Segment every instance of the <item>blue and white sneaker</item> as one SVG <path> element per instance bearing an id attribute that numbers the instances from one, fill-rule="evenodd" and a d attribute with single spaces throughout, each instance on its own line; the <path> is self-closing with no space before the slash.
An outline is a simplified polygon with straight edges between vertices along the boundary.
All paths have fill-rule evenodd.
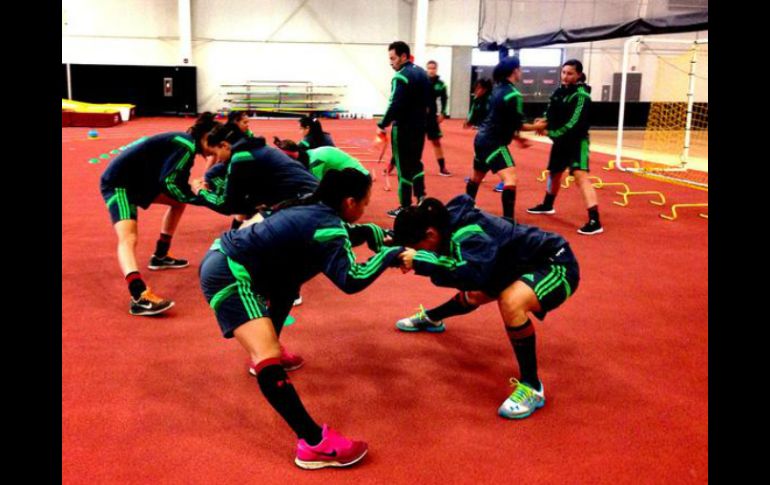
<path id="1" fill-rule="evenodd" d="M 495 186 L 493 190 L 496 192 L 502 192 L 504 187 L 504 183 L 502 181 L 495 185 Z"/>

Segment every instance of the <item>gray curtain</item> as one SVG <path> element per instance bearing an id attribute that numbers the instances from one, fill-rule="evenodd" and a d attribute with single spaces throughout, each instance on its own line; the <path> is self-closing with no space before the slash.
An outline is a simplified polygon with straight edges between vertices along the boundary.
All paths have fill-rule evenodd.
<path id="1" fill-rule="evenodd" d="M 557 44 L 594 41 L 640 35 L 708 30 L 708 0 L 481 0 L 479 35 L 479 45 L 482 49 L 491 50 L 502 48 L 528 48 Z"/>

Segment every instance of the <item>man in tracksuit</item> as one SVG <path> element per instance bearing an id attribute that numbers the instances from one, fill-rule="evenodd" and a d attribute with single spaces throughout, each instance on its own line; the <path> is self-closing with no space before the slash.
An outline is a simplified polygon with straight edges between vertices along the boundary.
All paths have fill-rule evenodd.
<path id="1" fill-rule="evenodd" d="M 439 175 L 447 177 L 452 175 L 446 168 L 444 157 L 440 139 L 443 135 L 440 129 L 440 125 L 445 119 L 449 117 L 448 110 L 448 100 L 446 84 L 442 81 L 437 73 L 438 66 L 436 61 L 432 60 L 425 65 L 431 86 L 431 101 L 429 105 L 429 113 L 426 132 L 428 138 L 432 143 L 435 155 L 440 168 Z M 437 105 L 437 100 L 442 105 L 439 113 Z"/>
<path id="2" fill-rule="evenodd" d="M 389 125 L 393 123 L 391 143 L 393 162 L 396 166 L 399 180 L 399 199 L 400 207 L 387 212 L 389 216 L 394 217 L 405 207 L 412 204 L 412 191 L 418 201 L 426 196 L 423 166 L 421 159 L 424 143 L 429 106 L 432 100 L 430 83 L 426 71 L 410 62 L 410 50 L 408 45 L 400 40 L 390 44 L 388 48 L 391 67 L 396 71 L 392 81 L 390 101 L 384 116 L 377 126 L 379 136 L 384 136 Z"/>

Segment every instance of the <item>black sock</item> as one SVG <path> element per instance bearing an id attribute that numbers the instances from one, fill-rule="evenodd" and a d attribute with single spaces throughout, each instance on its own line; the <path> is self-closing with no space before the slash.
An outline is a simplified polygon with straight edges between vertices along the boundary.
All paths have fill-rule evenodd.
<path id="1" fill-rule="evenodd" d="M 161 233 L 159 238 L 156 244 L 156 249 L 154 255 L 159 258 L 165 257 L 168 253 L 172 238 L 172 235 Z"/>
<path id="2" fill-rule="evenodd" d="M 235 218 L 232 219 L 230 230 L 235 230 L 239 228 L 242 225 L 243 221 L 241 221 Z"/>
<path id="3" fill-rule="evenodd" d="M 322 440 L 322 429 L 308 414 L 286 372 L 280 364 L 280 359 L 272 358 L 261 361 L 256 367 L 258 384 L 264 396 L 275 410 L 279 413 L 300 439 L 304 439 L 311 446 L 317 445 Z"/>
<path id="4" fill-rule="evenodd" d="M 556 196 L 555 194 L 550 194 L 546 192 L 546 194 L 544 200 L 543 205 L 550 208 L 553 208 L 554 203 Z"/>
<path id="5" fill-rule="evenodd" d="M 474 182 L 471 180 L 469 180 L 466 185 L 466 194 L 468 195 L 475 200 L 479 189 L 479 184 Z"/>
<path id="6" fill-rule="evenodd" d="M 441 320 L 448 317 L 459 315 L 463 315 L 471 312 L 478 308 L 478 306 L 469 304 L 464 292 L 461 291 L 446 302 L 433 309 L 426 311 L 426 315 L 434 322 Z"/>
<path id="7" fill-rule="evenodd" d="M 529 319 L 522 326 L 516 327 L 507 327 L 505 328 L 517 359 L 521 376 L 520 381 L 529 385 L 539 391 L 540 389 L 540 381 L 537 372 L 536 345 L 535 327 Z"/>
<path id="8" fill-rule="evenodd" d="M 146 285 L 142 279 L 140 274 L 137 270 L 129 273 L 125 277 L 126 281 L 128 284 L 128 288 L 131 295 L 134 300 L 138 300 L 146 289 Z"/>
<path id="9" fill-rule="evenodd" d="M 589 220 L 593 220 L 599 223 L 599 214 L 598 205 L 595 205 L 588 209 L 588 212 Z"/>
<path id="10" fill-rule="evenodd" d="M 412 187 L 413 187 L 414 195 L 418 202 L 426 196 L 426 188 L 425 184 L 424 175 L 420 175 L 412 179 L 413 184 Z"/>
<path id="11" fill-rule="evenodd" d="M 400 190 L 399 199 L 400 207 L 407 207 L 411 205 L 412 191 L 412 184 L 400 183 L 399 186 Z"/>
<path id="12" fill-rule="evenodd" d="M 503 216 L 512 219 L 514 218 L 514 213 L 516 194 L 516 186 L 511 186 L 505 185 L 501 197 L 503 213 Z"/>
<path id="13" fill-rule="evenodd" d="M 446 171 L 445 164 L 445 159 L 443 158 L 438 158 L 438 163 L 441 171 Z"/>

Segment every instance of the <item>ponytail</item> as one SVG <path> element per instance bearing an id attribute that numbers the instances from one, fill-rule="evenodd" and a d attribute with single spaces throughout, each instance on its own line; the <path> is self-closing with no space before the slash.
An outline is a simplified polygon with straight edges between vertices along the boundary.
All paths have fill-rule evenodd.
<path id="1" fill-rule="evenodd" d="M 299 121 L 301 127 L 310 129 L 308 135 L 312 141 L 312 145 L 323 145 L 325 132 L 323 131 L 322 126 L 318 118 L 314 117 L 307 116 L 303 116 Z"/>
<path id="2" fill-rule="evenodd" d="M 394 222 L 394 243 L 403 246 L 413 246 L 424 239 L 428 229 L 432 227 L 437 230 L 441 238 L 442 243 L 449 240 L 451 233 L 449 212 L 441 201 L 434 198 L 426 198 L 419 205 L 407 207 L 399 213 Z"/>
<path id="3" fill-rule="evenodd" d="M 213 113 L 209 112 L 203 112 L 196 120 L 195 124 L 188 128 L 187 133 L 193 137 L 195 142 L 195 153 L 203 153 L 201 142 L 204 136 L 208 134 L 215 126 L 221 126 L 221 123 L 217 122 Z"/>

